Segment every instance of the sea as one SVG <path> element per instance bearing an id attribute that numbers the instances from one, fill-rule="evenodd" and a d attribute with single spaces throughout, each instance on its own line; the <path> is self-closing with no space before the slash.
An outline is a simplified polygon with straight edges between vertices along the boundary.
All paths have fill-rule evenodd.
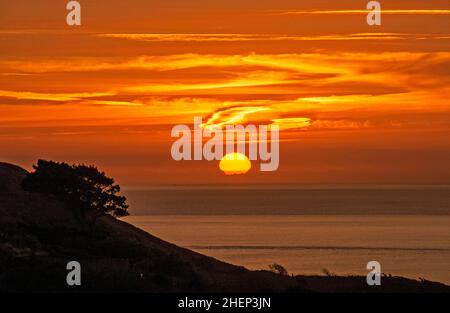
<path id="1" fill-rule="evenodd" d="M 124 192 L 129 202 L 131 215 L 124 220 L 152 234 L 175 244 L 224 261 L 251 269 L 269 269 L 269 265 L 276 263 L 281 265 L 293 274 L 316 275 L 367 275 L 367 262 L 376 261 L 380 263 L 382 274 L 450 283 L 450 186 L 256 186 L 146 186 L 126 188 Z"/>

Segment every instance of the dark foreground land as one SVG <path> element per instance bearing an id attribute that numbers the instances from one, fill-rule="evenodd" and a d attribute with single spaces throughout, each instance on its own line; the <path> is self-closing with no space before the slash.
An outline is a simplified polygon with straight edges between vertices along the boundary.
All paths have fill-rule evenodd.
<path id="1" fill-rule="evenodd" d="M 10 164 L 0 163 L 0 292 L 171 292 L 367 292 L 450 292 L 450 286 L 428 281 L 418 281 L 397 277 L 383 277 L 382 286 L 368 287 L 365 277 L 310 276 L 283 276 L 267 271 L 250 271 L 242 267 L 232 265 L 168 243 L 126 223 L 105 215 L 93 222 L 76 218 L 63 204 L 52 197 L 44 194 L 27 192 L 22 189 L 21 182 L 28 173 L 21 168 Z M 82 285 L 75 287 L 69 287 L 66 282 L 66 266 L 69 261 L 78 261 L 82 267 Z"/>

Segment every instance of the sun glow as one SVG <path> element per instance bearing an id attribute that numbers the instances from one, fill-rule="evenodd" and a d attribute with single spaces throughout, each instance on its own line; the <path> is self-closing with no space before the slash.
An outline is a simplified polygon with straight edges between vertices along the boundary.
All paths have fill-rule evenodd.
<path id="1" fill-rule="evenodd" d="M 251 163 L 249 159 L 244 154 L 238 153 L 230 153 L 225 155 L 220 162 L 219 167 L 226 175 L 239 175 L 247 173 L 251 168 Z"/>

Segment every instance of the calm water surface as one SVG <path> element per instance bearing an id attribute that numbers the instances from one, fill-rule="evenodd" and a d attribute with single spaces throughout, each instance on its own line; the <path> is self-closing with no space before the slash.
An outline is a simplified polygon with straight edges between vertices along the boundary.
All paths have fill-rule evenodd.
<path id="1" fill-rule="evenodd" d="M 158 216 L 131 216 L 125 220 L 161 238 L 176 244 L 225 261 L 252 269 L 267 269 L 268 264 L 279 263 L 286 267 L 290 272 L 298 274 L 322 274 L 323 268 L 335 274 L 367 274 L 366 263 L 373 260 L 380 262 L 384 273 L 414 278 L 421 277 L 450 284 L 450 216 L 402 215 L 266 215 L 228 215 Z"/>

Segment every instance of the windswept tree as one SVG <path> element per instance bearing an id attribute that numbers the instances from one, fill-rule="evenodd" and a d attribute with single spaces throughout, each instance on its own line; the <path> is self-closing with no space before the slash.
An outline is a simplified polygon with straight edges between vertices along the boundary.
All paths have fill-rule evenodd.
<path id="1" fill-rule="evenodd" d="M 33 165 L 34 171 L 25 178 L 22 184 L 23 188 L 28 191 L 44 193 L 53 195 L 68 206 L 77 215 L 81 217 L 90 216 L 96 218 L 105 214 L 109 214 L 117 217 L 121 217 L 129 215 L 125 196 L 117 195 L 120 191 L 120 186 L 114 183 L 113 179 L 106 176 L 104 172 L 100 172 L 96 167 L 83 165 L 70 165 L 66 163 L 61 163 L 43 160 L 38 160 L 37 165 Z"/>

